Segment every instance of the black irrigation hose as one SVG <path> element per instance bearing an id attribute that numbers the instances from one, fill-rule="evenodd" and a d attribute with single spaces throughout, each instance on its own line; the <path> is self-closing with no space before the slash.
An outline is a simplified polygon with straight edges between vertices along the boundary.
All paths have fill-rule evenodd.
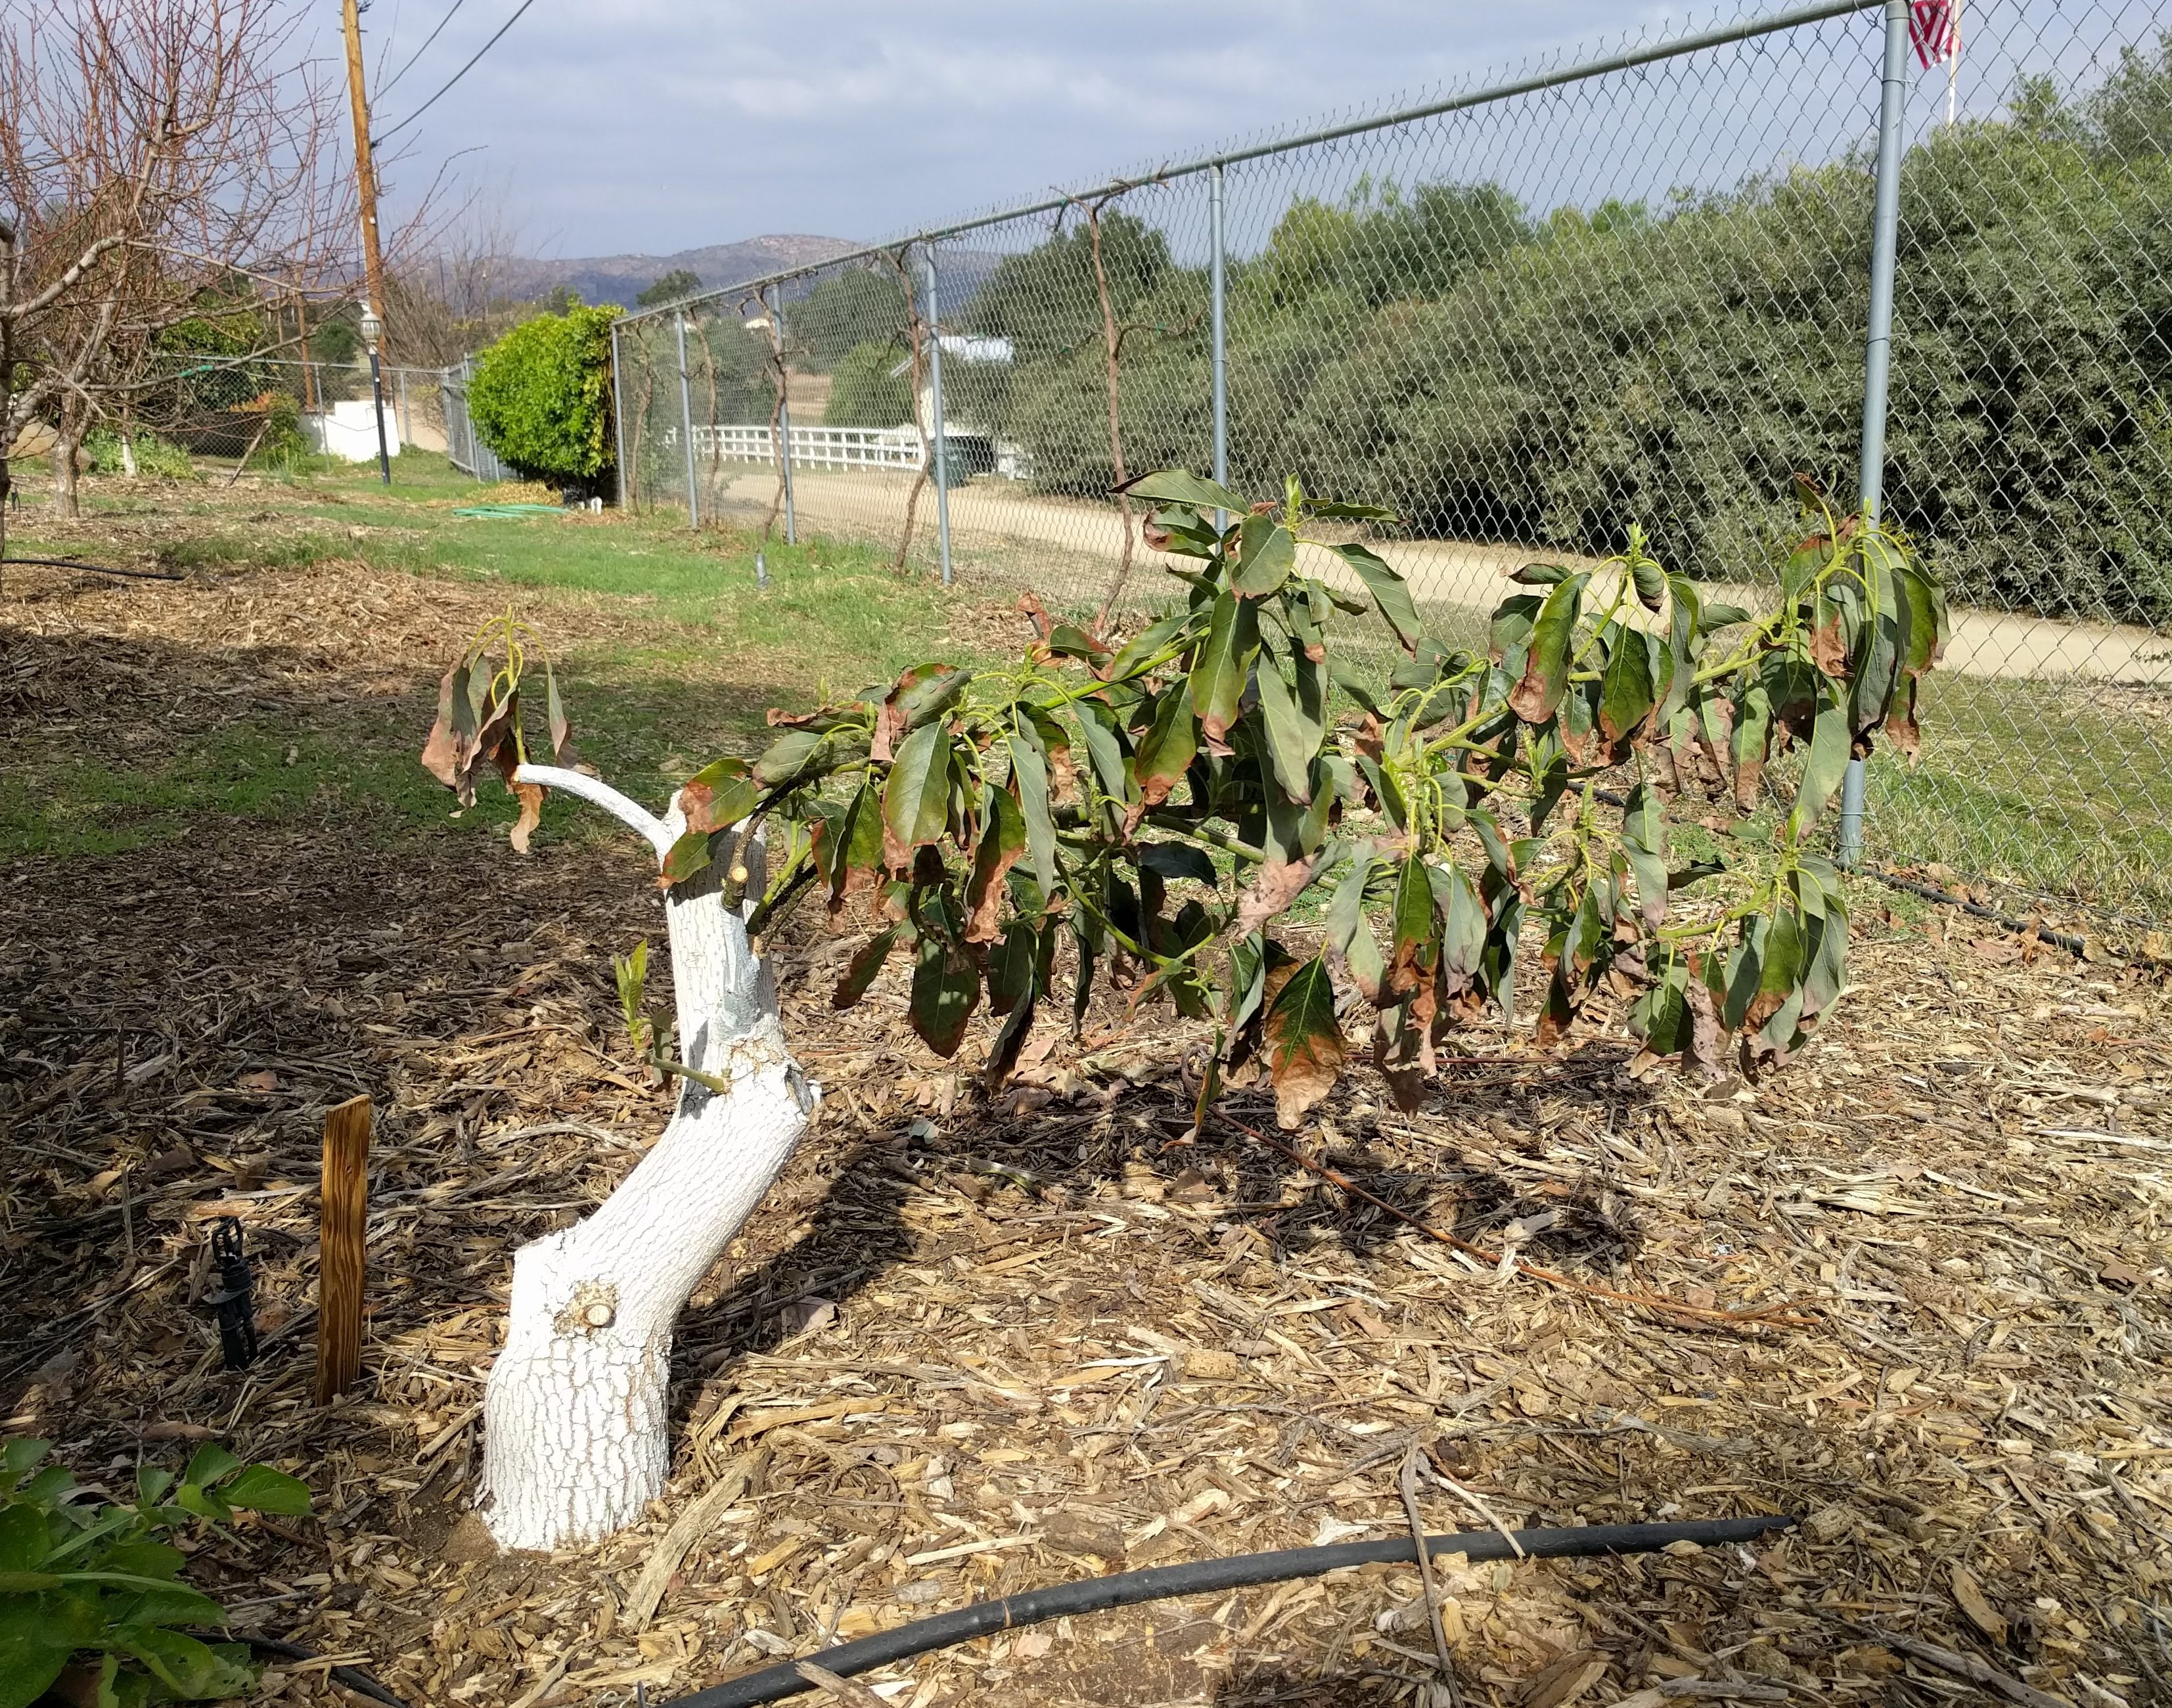
<path id="1" fill-rule="evenodd" d="M 989 1634 L 1052 1619 L 1180 1596 L 1208 1593 L 1315 1576 L 1360 1565 L 1415 1563 L 1416 1544 L 1405 1538 L 1227 1556 L 1083 1580 L 971 1605 L 809 1656 L 831 1673 L 849 1676 Z M 1515 1533 L 1514 1544 L 1496 1530 L 1428 1536 L 1428 1554 L 1461 1554 L 1472 1560 L 1497 1560 L 1514 1557 L 1566 1558 L 1658 1551 L 1679 1540 L 1709 1545 L 1745 1542 L 1796 1523 L 1792 1517 L 1780 1515 L 1693 1522 L 1530 1529 Z M 675 1700 L 664 1708 L 750 1708 L 814 1688 L 788 1660 Z"/>
<path id="2" fill-rule="evenodd" d="M 1928 900 L 1957 908 L 1971 916 L 1996 922 L 2008 931 L 2025 935 L 2032 930 L 2040 941 L 2067 949 L 2077 956 L 2087 958 L 2089 945 L 2084 937 L 2047 928 L 2042 925 L 2002 914 L 1987 905 L 1867 863 L 1860 869 L 1885 884 Z"/>
<path id="3" fill-rule="evenodd" d="M 196 1632 L 201 1640 L 210 1642 L 229 1641 L 245 1644 L 254 1652 L 285 1659 L 305 1662 L 320 1661 L 323 1657 L 301 1646 L 253 1635 L 236 1633 Z M 406 1705 L 366 1671 L 348 1665 L 332 1665 L 328 1674 L 335 1683 L 387 1708 L 408 1708 Z"/>
<path id="4" fill-rule="evenodd" d="M 0 559 L 0 571 L 18 566 L 35 566 L 54 567 L 122 578 L 169 582 L 177 582 L 186 579 L 185 573 L 174 572 L 133 570 L 93 564 L 78 560 L 36 556 L 18 556 Z"/>

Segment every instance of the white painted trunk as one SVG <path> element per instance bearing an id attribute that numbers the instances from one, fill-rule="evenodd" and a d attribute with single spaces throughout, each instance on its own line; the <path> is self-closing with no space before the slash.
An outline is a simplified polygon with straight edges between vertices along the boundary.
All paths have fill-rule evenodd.
<path id="1" fill-rule="evenodd" d="M 732 1084 L 727 1094 L 683 1078 L 675 1113 L 655 1146 L 603 1206 L 581 1223 L 528 1244 L 515 1255 L 507 1340 L 487 1381 L 483 1475 L 477 1507 L 503 1547 L 545 1550 L 591 1542 L 632 1523 L 663 1490 L 668 1469 L 667 1383 L 674 1324 L 692 1291 L 760 1201 L 803 1134 L 818 1095 L 791 1058 L 781 1030 L 773 980 L 750 948 L 741 910 L 724 905 L 721 862 L 667 893 L 666 907 L 678 1022 L 676 1059 Z M 676 807 L 661 821 L 593 780 L 547 767 L 523 767 L 519 777 L 579 794 L 605 806 L 645 835 L 660 854 L 684 824 Z"/>

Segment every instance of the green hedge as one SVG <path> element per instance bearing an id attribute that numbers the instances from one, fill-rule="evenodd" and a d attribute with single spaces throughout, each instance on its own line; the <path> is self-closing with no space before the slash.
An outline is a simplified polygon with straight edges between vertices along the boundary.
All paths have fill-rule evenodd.
<path id="1" fill-rule="evenodd" d="M 526 477 L 580 490 L 594 486 L 615 467 L 610 350 L 610 325 L 621 311 L 615 305 L 585 307 L 575 302 L 563 315 L 542 314 L 513 329 L 478 357 L 467 393 L 468 413 L 477 433 L 503 462 Z"/>
<path id="2" fill-rule="evenodd" d="M 829 426 L 892 427 L 911 422 L 914 414 L 910 373 L 892 377 L 901 362 L 909 360 L 909 352 L 886 341 L 867 341 L 852 346 L 835 365 L 823 421 Z"/>
<path id="3" fill-rule="evenodd" d="M 1649 210 L 1618 205 L 1534 217 L 1492 185 L 1374 189 L 1351 206 L 1295 202 L 1260 255 L 1231 269 L 1228 336 L 1233 478 L 1263 491 L 1294 470 L 1311 490 L 1359 493 L 1394 507 L 1417 534 L 1599 554 L 1620 549 L 1628 522 L 1642 523 L 1663 558 L 1702 577 L 1759 576 L 1795 516 L 1789 477 L 1802 469 L 1852 494 L 1858 453 L 1871 185 L 1868 160 L 1857 158 Z M 2004 119 L 1944 128 L 1906 158 L 1885 498 L 1887 515 L 1911 532 L 1960 600 L 2146 622 L 2172 616 L 2172 52 L 2160 44 L 2078 99 L 2024 84 Z M 1104 493 L 1110 478 L 1099 314 L 1083 234 L 1073 231 L 1003 265 L 967 310 L 974 330 L 1013 337 L 1019 352 L 999 426 L 1031 454 L 1036 484 L 1053 492 Z M 1204 272 L 1173 265 L 1159 235 L 1112 213 L 1103 224 L 1125 341 L 1121 416 L 1129 469 L 1204 463 L 1208 441 Z"/>

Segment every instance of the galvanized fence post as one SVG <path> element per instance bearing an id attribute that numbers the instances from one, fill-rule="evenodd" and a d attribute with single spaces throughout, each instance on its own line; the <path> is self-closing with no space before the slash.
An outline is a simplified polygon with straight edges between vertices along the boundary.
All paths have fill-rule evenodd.
<path id="1" fill-rule="evenodd" d="M 948 493 L 947 440 L 942 384 L 942 344 L 935 244 L 932 241 L 922 245 L 927 298 L 926 314 L 929 341 L 930 406 L 933 456 L 937 498 L 938 529 L 941 584 L 946 588 L 952 584 L 953 575 Z"/>
<path id="2" fill-rule="evenodd" d="M 1224 486 L 1228 481 L 1228 416 L 1224 196 L 1223 167 L 1218 162 L 1211 166 L 1209 176 L 1212 411 L 1212 478 Z M 1218 513 L 1218 525 L 1227 526 L 1227 519 Z"/>
<path id="3" fill-rule="evenodd" d="M 615 491 L 616 505 L 622 512 L 627 504 L 627 476 L 619 328 L 614 320 L 610 330 L 610 375 L 615 451 Z"/>
<path id="4" fill-rule="evenodd" d="M 472 356 L 463 359 L 461 372 L 461 396 L 463 429 L 466 442 L 468 465 L 472 475 L 480 482 L 483 476 L 471 411 L 469 403 L 472 377 Z"/>
<path id="5" fill-rule="evenodd" d="M 1910 16 L 1909 0 L 1885 0 L 1882 70 L 1858 481 L 1859 508 L 1866 521 L 1875 521 L 1880 512 L 1890 356 Z M 1860 864 L 1864 850 L 1866 766 L 1862 758 L 1851 758 L 1844 774 L 1836 852 L 1839 864 L 1850 870 Z"/>
<path id="6" fill-rule="evenodd" d="M 771 312 L 778 367 L 778 416 L 780 443 L 778 448 L 782 479 L 786 544 L 796 544 L 796 524 L 785 336 L 786 331 L 782 309 L 782 284 L 776 287 Z"/>
<path id="7" fill-rule="evenodd" d="M 685 460 L 687 489 L 687 512 L 690 528 L 698 529 L 697 473 L 692 427 L 690 376 L 688 373 L 685 346 L 686 326 L 684 309 L 675 311 L 677 368 L 681 405 L 681 423 L 685 445 Z"/>

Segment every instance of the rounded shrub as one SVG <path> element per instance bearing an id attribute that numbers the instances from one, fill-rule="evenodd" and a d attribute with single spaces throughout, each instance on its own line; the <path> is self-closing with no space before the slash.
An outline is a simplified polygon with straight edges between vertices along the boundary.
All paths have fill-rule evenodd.
<path id="1" fill-rule="evenodd" d="M 583 306 L 575 300 L 563 314 L 540 315 L 510 330 L 478 357 L 466 400 L 476 432 L 502 460 L 524 476 L 580 492 L 598 485 L 615 465 L 610 360 L 610 326 L 621 311 L 616 305 Z"/>

